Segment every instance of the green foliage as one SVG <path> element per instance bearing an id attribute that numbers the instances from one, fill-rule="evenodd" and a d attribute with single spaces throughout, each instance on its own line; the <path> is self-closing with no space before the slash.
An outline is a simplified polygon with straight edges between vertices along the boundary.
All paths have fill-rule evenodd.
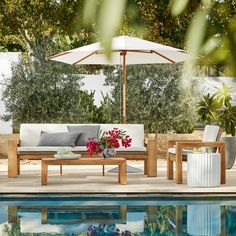
<path id="1" fill-rule="evenodd" d="M 3 226 L 3 235 L 12 236 L 22 235 L 21 234 L 21 229 L 20 224 L 19 222 L 16 222 L 12 223 L 5 223 Z"/>
<path id="2" fill-rule="evenodd" d="M 164 65 L 141 65 L 127 66 L 127 123 L 143 123 L 150 132 L 159 132 L 164 133 L 169 131 L 184 132 L 191 132 L 196 122 L 196 118 L 193 108 L 194 98 L 197 90 L 197 86 L 185 88 L 182 84 L 181 75 L 182 69 L 182 65 Z M 120 96 L 120 75 L 119 70 L 111 70 L 107 72 L 106 83 L 114 88 L 112 92 L 112 96 L 113 100 L 111 104 L 113 111 L 113 119 L 118 120 L 119 118 Z"/>
<path id="3" fill-rule="evenodd" d="M 0 45 L 4 45 L 7 47 L 12 44 L 16 45 L 16 47 L 22 48 L 27 51 L 33 51 L 33 49 L 37 43 L 38 40 L 41 40 L 47 37 L 50 37 L 56 34 L 66 34 L 71 33 L 71 29 L 70 25 L 73 24 L 79 5 L 80 1 L 68 0 L 59 0 L 61 1 L 47 0 L 42 1 L 38 0 L 20 0 L 4 0 L 0 2 Z"/>
<path id="4" fill-rule="evenodd" d="M 96 22 L 98 22 L 98 29 L 99 37 L 107 50 L 109 52 L 111 45 L 111 39 L 119 32 L 122 34 L 134 34 L 140 37 L 145 35 L 145 39 L 173 46 L 184 47 L 184 36 L 186 32 L 188 24 L 191 22 L 194 10 L 198 7 L 199 1 L 194 1 L 183 16 L 177 18 L 177 20 L 174 20 L 171 14 L 169 0 L 162 1 L 150 0 L 137 0 L 133 1 L 123 0 L 119 1 L 95 0 L 90 0 L 85 2 L 83 15 L 86 25 L 92 25 Z M 124 20 L 128 27 L 124 28 Z"/>
<path id="5" fill-rule="evenodd" d="M 93 122 L 96 117 L 97 109 L 94 103 L 94 98 L 93 93 L 88 94 L 88 93 L 80 90 L 81 82 L 82 77 L 78 75 L 78 69 L 72 66 L 50 62 L 46 63 L 36 62 L 32 62 L 24 58 L 22 58 L 19 64 L 13 67 L 12 77 L 5 79 L 5 88 L 3 92 L 3 100 L 5 104 L 7 113 L 3 117 L 4 121 L 13 118 L 14 127 L 18 127 L 22 123 L 65 123 L 69 122 L 74 123 Z"/>
<path id="6" fill-rule="evenodd" d="M 220 105 L 215 98 L 215 94 L 211 96 L 208 92 L 208 94 L 202 98 L 203 99 L 199 101 L 197 105 L 197 112 L 199 119 L 199 121 L 203 123 L 204 124 L 214 124 L 217 119 L 217 112 L 219 108 L 220 110 Z"/>
<path id="7" fill-rule="evenodd" d="M 235 136 L 235 132 L 236 118 L 236 106 L 233 106 L 229 103 L 227 103 L 219 112 L 219 121 L 222 127 L 224 127 L 226 134 L 232 134 L 230 135 Z"/>
<path id="8" fill-rule="evenodd" d="M 194 17 L 191 24 L 190 24 L 186 40 L 188 43 L 188 48 L 196 58 L 202 57 L 201 61 L 205 64 L 216 65 L 224 66 L 225 72 L 226 73 L 232 76 L 236 76 L 236 40 L 235 36 L 236 32 L 236 20 L 235 16 L 236 10 L 236 2 L 231 0 L 226 0 L 222 1 L 216 0 L 210 1 L 202 0 L 197 9 Z M 176 8 L 180 1 L 175 0 L 172 9 L 172 13 Z M 179 12 L 179 14 L 183 14 L 184 6 Z M 189 0 L 188 6 L 185 10 L 191 5 Z"/>
<path id="9" fill-rule="evenodd" d="M 155 206 L 156 208 L 156 212 L 151 214 L 147 214 L 144 219 L 144 233 L 140 235 L 144 235 L 154 236 L 159 235 L 175 235 L 176 233 L 175 229 L 174 227 L 170 227 L 170 219 L 175 225 L 175 218 L 173 220 L 172 216 L 174 215 L 175 216 L 176 214 L 175 210 L 176 206 Z M 186 212 L 186 207 L 182 206 L 183 212 Z M 181 233 L 183 233 L 182 230 Z"/>
<path id="10" fill-rule="evenodd" d="M 113 107 L 113 102 L 111 98 L 107 95 L 104 95 L 103 93 L 103 101 L 102 99 L 101 105 L 98 109 L 98 116 L 97 121 L 100 123 L 119 123 L 119 120 L 116 111 Z"/>
<path id="11" fill-rule="evenodd" d="M 225 130 L 226 134 L 230 134 L 235 137 L 236 115 L 236 106 L 231 105 L 232 97 L 232 88 L 227 86 L 224 84 L 222 84 L 222 87 L 218 89 L 216 93 L 215 93 L 211 96 L 208 94 L 202 98 L 203 99 L 199 101 L 197 105 L 197 112 L 199 119 L 199 121 L 203 123 L 204 124 L 217 124 L 221 126 Z"/>
<path id="12" fill-rule="evenodd" d="M 145 38 L 149 40 L 168 45 L 181 48 L 185 48 L 184 36 L 187 30 L 188 26 L 192 19 L 194 10 L 195 10 L 199 3 L 199 1 L 192 1 L 191 6 L 187 10 L 184 15 L 173 19 L 170 9 L 170 1 L 166 0 L 165 1 L 147 0 L 141 0 L 136 2 L 137 3 L 141 18 L 146 30 L 145 31 Z M 185 0 L 181 0 L 181 2 L 185 2 Z"/>
<path id="13" fill-rule="evenodd" d="M 224 106 L 231 102 L 232 98 L 231 96 L 233 91 L 231 87 L 228 86 L 223 83 L 221 88 L 218 88 L 217 92 L 215 93 L 215 97 L 219 104 L 221 104 L 221 106 Z"/>

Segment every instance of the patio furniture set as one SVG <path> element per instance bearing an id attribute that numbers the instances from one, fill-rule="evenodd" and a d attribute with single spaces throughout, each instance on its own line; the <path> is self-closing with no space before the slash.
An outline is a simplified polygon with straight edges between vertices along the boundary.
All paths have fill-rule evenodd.
<path id="1" fill-rule="evenodd" d="M 20 173 L 20 160 L 42 160 L 44 173 L 42 178 L 45 179 L 41 182 L 46 183 L 47 165 L 84 165 L 85 161 L 89 165 L 112 165 L 116 165 L 120 166 L 120 175 L 119 182 L 123 185 L 126 181 L 126 172 L 123 171 L 126 160 L 140 160 L 144 162 L 144 174 L 150 177 L 157 177 L 156 139 L 149 139 L 147 145 L 144 144 L 144 126 L 139 124 L 116 124 L 115 127 L 126 131 L 132 138 L 132 146 L 128 148 L 121 147 L 117 149 L 115 158 L 103 160 L 101 157 L 96 159 L 84 161 L 82 158 L 92 158 L 87 154 L 86 140 L 81 140 L 81 143 L 76 144 L 76 146 L 70 149 L 75 153 L 79 153 L 83 156 L 78 160 L 56 160 L 54 156 L 60 146 L 55 146 L 55 141 L 52 145 L 53 140 L 48 140 L 48 145 L 45 143 L 39 147 L 40 139 L 42 131 L 50 133 L 62 133 L 68 133 L 69 128 L 73 134 L 73 130 L 79 130 L 82 134 L 87 132 L 90 137 L 96 136 L 100 130 L 105 131 L 110 130 L 114 128 L 114 124 L 90 124 L 86 125 L 78 124 L 21 124 L 20 131 L 20 139 L 18 143 L 16 140 L 9 140 L 8 147 L 8 177 L 17 177 Z M 87 139 L 86 135 L 82 135 L 82 139 Z M 52 161 L 46 160 L 51 157 Z M 57 139 L 56 135 L 53 139 Z M 68 146 L 68 144 L 64 146 Z"/>
<path id="2" fill-rule="evenodd" d="M 205 162 L 204 165 L 207 165 L 206 161 L 207 155 L 211 155 L 215 156 L 217 150 L 218 151 L 219 159 L 216 158 L 212 159 L 213 163 L 211 163 L 210 167 L 213 166 L 214 161 L 220 161 L 219 168 L 220 166 L 220 183 L 225 185 L 226 179 L 226 170 L 225 143 L 220 141 L 221 131 L 219 126 L 210 125 L 206 125 L 203 135 L 201 140 L 169 140 L 168 144 L 167 163 L 167 177 L 169 180 L 173 180 L 173 163 L 176 162 L 176 183 L 180 185 L 183 181 L 183 173 L 182 166 L 183 166 L 182 162 L 187 160 L 192 157 L 193 153 L 193 148 L 199 149 L 199 154 L 196 158 L 199 159 L 200 154 L 201 156 L 203 152 L 205 156 L 203 160 Z M 218 169 L 209 170 L 209 169 L 204 172 L 211 172 L 213 175 Z M 195 166 L 191 169 L 193 170 L 197 168 L 197 174 L 201 169 Z M 211 154 L 208 154 L 209 148 Z M 204 180 L 206 176 L 202 176 Z"/>
<path id="3" fill-rule="evenodd" d="M 144 126 L 140 124 L 78 124 L 21 124 L 20 131 L 20 138 L 19 142 L 15 140 L 9 140 L 8 145 L 8 177 L 17 177 L 20 173 L 20 160 L 41 160 L 41 184 L 46 186 L 48 178 L 48 165 L 57 165 L 61 166 L 61 175 L 63 165 L 99 165 L 103 166 L 103 176 L 104 174 L 104 165 L 118 165 L 118 182 L 121 184 L 126 184 L 126 160 L 140 160 L 144 162 L 144 173 L 149 177 L 157 177 L 157 148 L 156 139 L 147 139 L 147 146 L 144 141 Z M 219 141 L 221 132 L 218 126 L 206 126 L 204 132 L 202 140 L 169 140 L 169 147 L 167 155 L 167 179 L 172 180 L 174 171 L 174 161 L 176 164 L 176 183 L 179 184 L 183 183 L 183 161 L 186 161 L 188 156 L 195 154 L 192 148 L 198 148 L 201 154 L 211 155 L 207 152 L 210 146 L 211 153 L 218 154 L 218 158 L 211 158 L 211 162 L 218 161 L 219 174 L 221 184 L 225 183 L 226 176 L 225 165 L 225 144 Z M 95 126 L 95 132 L 111 130 L 114 126 L 127 132 L 132 138 L 132 143 L 131 147 L 125 148 L 121 147 L 117 149 L 115 157 L 107 159 L 100 157 L 89 157 L 87 153 L 86 143 L 85 139 L 89 139 L 89 134 L 92 138 Z M 67 143 L 68 140 L 62 139 L 57 140 L 57 135 L 67 133 L 71 139 L 76 138 L 75 131 L 80 131 L 83 135 L 83 140 L 71 149 L 74 153 L 80 153 L 83 157 L 73 160 L 60 160 L 53 158 L 60 146 L 55 142 L 59 141 Z M 59 134 L 54 136 L 52 141 L 52 137 L 42 143 L 41 137 L 43 132 Z M 210 170 L 210 172 L 216 172 L 216 170 Z M 210 166 L 215 166 L 210 163 Z"/>

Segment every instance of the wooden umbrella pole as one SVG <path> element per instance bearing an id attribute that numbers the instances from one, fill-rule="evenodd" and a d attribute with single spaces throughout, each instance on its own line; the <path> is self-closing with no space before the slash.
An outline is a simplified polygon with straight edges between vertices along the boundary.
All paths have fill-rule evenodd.
<path id="1" fill-rule="evenodd" d="M 126 124 L 126 56 L 127 52 L 124 50 L 122 51 L 123 61 L 122 65 L 123 71 L 122 77 L 123 81 L 123 124 Z"/>

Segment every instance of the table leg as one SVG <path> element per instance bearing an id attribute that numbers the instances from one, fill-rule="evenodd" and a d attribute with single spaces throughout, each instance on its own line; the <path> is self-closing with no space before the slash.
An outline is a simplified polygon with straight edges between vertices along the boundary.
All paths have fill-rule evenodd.
<path id="1" fill-rule="evenodd" d="M 121 183 L 121 165 L 118 165 L 118 183 L 122 184 Z"/>
<path id="2" fill-rule="evenodd" d="M 182 184 L 183 182 L 183 174 L 182 159 L 182 149 L 180 149 L 178 148 L 178 144 L 177 142 L 176 149 L 176 184 Z"/>
<path id="3" fill-rule="evenodd" d="M 9 140 L 8 143 L 8 176 L 9 178 L 13 178 L 17 177 L 18 173 L 18 168 L 17 163 L 18 165 L 17 148 L 17 140 Z"/>
<path id="4" fill-rule="evenodd" d="M 176 216 L 175 214 L 176 218 L 176 235 L 181 235 L 182 230 L 182 226 L 183 210 L 183 206 L 176 206 Z"/>
<path id="5" fill-rule="evenodd" d="M 47 220 L 47 216 L 48 208 L 46 207 L 42 207 L 41 212 L 41 222 L 42 224 L 46 224 Z"/>
<path id="6" fill-rule="evenodd" d="M 226 157 L 225 145 L 224 144 L 220 147 L 221 161 L 221 184 L 225 184 L 226 182 L 226 159 L 225 161 Z"/>
<path id="7" fill-rule="evenodd" d="M 42 162 L 41 167 L 41 185 L 47 185 L 48 171 L 48 165 L 44 162 L 42 160 L 41 164 Z"/>
<path id="8" fill-rule="evenodd" d="M 156 139 L 152 139 L 154 140 L 148 140 L 148 155 L 147 159 L 148 157 L 147 164 L 147 176 L 150 177 L 157 177 L 157 146 Z"/>
<path id="9" fill-rule="evenodd" d="M 125 185 L 127 183 L 126 172 L 126 161 L 125 161 L 119 165 L 119 175 L 118 179 L 119 177 L 119 182 L 120 184 Z"/>
<path id="10" fill-rule="evenodd" d="M 17 206 L 8 206 L 8 222 L 11 223 L 16 223 L 18 218 L 17 215 L 18 210 Z"/>
<path id="11" fill-rule="evenodd" d="M 17 171 L 18 173 L 16 174 L 20 175 L 20 156 L 17 161 Z"/>
<path id="12" fill-rule="evenodd" d="M 120 217 L 123 222 L 126 223 L 127 219 L 127 206 L 126 205 L 122 205 L 118 208 L 120 208 Z"/>
<path id="13" fill-rule="evenodd" d="M 147 165 L 147 159 L 145 159 L 144 162 L 144 174 L 147 175 L 148 165 L 147 167 L 148 163 Z"/>

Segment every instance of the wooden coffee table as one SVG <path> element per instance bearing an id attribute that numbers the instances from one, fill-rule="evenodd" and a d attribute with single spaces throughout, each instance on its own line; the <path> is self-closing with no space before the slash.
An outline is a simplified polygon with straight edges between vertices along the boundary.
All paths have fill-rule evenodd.
<path id="1" fill-rule="evenodd" d="M 104 165 L 102 166 L 109 165 L 118 165 L 119 169 L 118 176 L 118 183 L 125 185 L 127 181 L 126 176 L 126 159 L 122 158 L 111 158 L 107 159 L 99 158 L 82 158 L 70 160 L 68 159 L 62 159 L 58 160 L 58 159 L 47 158 L 43 158 L 41 162 L 41 184 L 43 185 L 47 185 L 48 181 L 48 166 L 51 165 Z"/>

